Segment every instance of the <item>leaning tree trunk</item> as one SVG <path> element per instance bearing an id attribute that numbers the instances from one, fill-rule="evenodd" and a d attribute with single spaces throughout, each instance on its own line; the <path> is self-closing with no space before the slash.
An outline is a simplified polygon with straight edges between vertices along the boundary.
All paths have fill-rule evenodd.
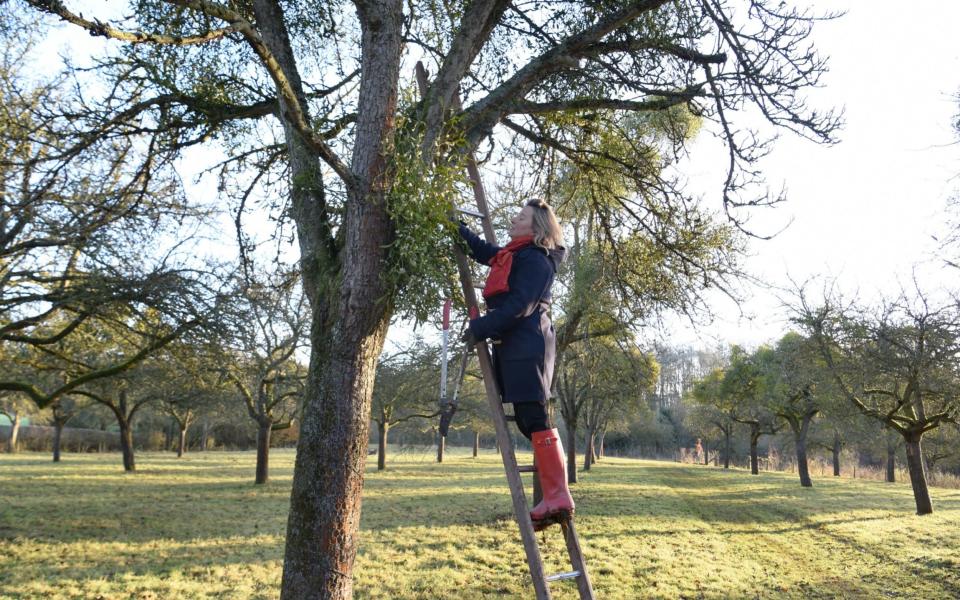
<path id="1" fill-rule="evenodd" d="M 841 440 L 839 432 L 835 432 L 832 451 L 833 457 L 833 474 L 836 478 L 840 476 L 840 464 L 841 444 Z"/>
<path id="2" fill-rule="evenodd" d="M 22 419 L 22 415 L 18 412 L 12 414 L 12 419 L 10 431 L 7 443 L 7 453 L 16 453 L 18 449 L 18 440 Z"/>
<path id="3" fill-rule="evenodd" d="M 269 459 L 270 443 L 273 423 L 271 419 L 267 418 L 262 418 L 258 421 L 257 444 L 257 457 L 255 477 L 255 484 L 264 484 L 268 482 L 269 476 Z"/>
<path id="4" fill-rule="evenodd" d="M 314 281 L 328 288 L 312 297 L 311 357 L 303 422 L 297 452 L 288 521 L 281 595 L 282 600 L 326 599 L 346 600 L 352 597 L 352 569 L 357 549 L 371 402 L 377 358 L 381 353 L 391 315 L 389 301 L 384 299 L 382 277 L 391 228 L 385 205 L 389 181 L 384 158 L 385 146 L 393 135 L 398 86 L 403 17 L 401 0 L 372 0 L 357 4 L 362 36 L 360 55 L 361 74 L 351 170 L 357 179 L 349 186 L 340 234 L 343 238 L 337 284 Z M 331 302 L 328 316 L 325 303 Z"/>
<path id="5" fill-rule="evenodd" d="M 926 479 L 926 473 L 924 468 L 921 444 L 922 433 L 906 438 L 906 450 L 908 469 L 915 500 L 918 515 L 932 514 L 933 510 Z"/>
<path id="6" fill-rule="evenodd" d="M 385 470 L 386 454 L 387 442 L 389 430 L 389 424 L 385 422 L 380 422 L 378 425 L 378 449 L 377 470 L 381 471 Z"/>
<path id="7" fill-rule="evenodd" d="M 760 435 L 753 431 L 750 438 L 750 452 L 751 470 L 751 474 L 755 475 L 759 474 L 758 442 Z"/>
<path id="8" fill-rule="evenodd" d="M 60 419 L 55 419 L 54 424 L 53 453 L 53 462 L 61 462 L 61 451 L 62 433 L 65 423 Z"/>
<path id="9" fill-rule="evenodd" d="M 567 475 L 568 483 L 577 483 L 576 448 L 576 426 L 568 423 L 567 428 Z"/>
<path id="10" fill-rule="evenodd" d="M 124 470 L 128 472 L 135 472 L 135 463 L 132 424 L 125 419 L 119 420 L 120 432 L 120 440 Z"/>
<path id="11" fill-rule="evenodd" d="M 472 455 L 474 458 L 478 458 L 479 450 L 480 434 L 478 431 L 474 431 L 473 449 Z"/>

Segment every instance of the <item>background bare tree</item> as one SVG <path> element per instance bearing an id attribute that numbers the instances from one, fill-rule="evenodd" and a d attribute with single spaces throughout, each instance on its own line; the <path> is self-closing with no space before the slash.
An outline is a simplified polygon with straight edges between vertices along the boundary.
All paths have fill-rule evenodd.
<path id="1" fill-rule="evenodd" d="M 866 416 L 876 420 L 901 438 L 906 447 L 907 463 L 918 515 L 933 513 L 933 508 L 928 489 L 922 447 L 923 436 L 947 423 L 956 423 L 960 414 L 960 373 L 956 358 L 960 350 L 960 311 L 955 300 L 935 302 L 917 288 L 914 294 L 905 293 L 876 307 L 861 307 L 844 301 L 835 295 L 826 294 L 821 303 L 814 304 L 801 288 L 797 304 L 797 319 L 815 341 L 841 393 Z M 887 454 L 894 454 L 896 446 L 891 443 Z"/>
<path id="2" fill-rule="evenodd" d="M 144 339 L 129 354 L 119 355 L 44 389 L 28 379 L 12 378 L 12 373 L 0 374 L 0 389 L 20 391 L 42 408 L 82 383 L 123 371 L 197 322 L 196 303 L 170 298 L 173 292 L 200 294 L 198 288 L 188 292 L 187 282 L 198 279 L 186 266 L 184 247 L 190 243 L 190 229 L 206 212 L 188 203 L 169 164 L 142 150 L 136 139 L 120 135 L 103 135 L 84 129 L 84 97 L 79 83 L 65 75 L 44 81 L 26 73 L 38 23 L 28 19 L 18 23 L 15 10 L 9 17 L 22 29 L 4 32 L 0 68 L 0 345 L 12 352 L 43 354 L 85 326 L 98 327 L 118 310 L 134 306 L 164 313 L 166 317 L 181 324 L 166 335 Z M 144 246 L 157 248 L 159 255 L 145 254 Z"/>
<path id="3" fill-rule="evenodd" d="M 416 339 L 406 347 L 381 358 L 373 398 L 372 419 L 378 430 L 378 451 L 377 470 L 386 469 L 386 456 L 388 436 L 391 426 L 417 419 L 432 419 L 439 415 L 438 388 L 440 369 L 438 349 L 424 344 L 422 339 Z"/>
<path id="4" fill-rule="evenodd" d="M 250 417 L 257 425 L 257 461 L 255 484 L 265 484 L 269 477 L 269 454 L 271 434 L 275 430 L 289 428 L 298 416 L 298 407 L 302 405 L 305 374 L 297 362 L 297 352 L 305 347 L 309 315 L 305 298 L 299 291 L 298 274 L 278 272 L 261 280 L 251 278 L 244 284 L 240 299 L 236 299 L 232 319 L 232 338 L 222 359 L 222 371 L 224 378 L 234 386 Z"/>

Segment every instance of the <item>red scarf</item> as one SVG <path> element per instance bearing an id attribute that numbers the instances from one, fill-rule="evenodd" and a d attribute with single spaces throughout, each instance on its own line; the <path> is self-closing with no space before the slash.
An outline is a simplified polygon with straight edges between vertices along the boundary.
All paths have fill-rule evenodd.
<path id="1" fill-rule="evenodd" d="M 509 291 L 508 279 L 511 271 L 513 256 L 514 252 L 523 248 L 533 243 L 534 236 L 530 235 L 515 238 L 505 247 L 498 251 L 496 255 L 490 259 L 489 264 L 492 268 L 485 283 L 482 294 L 485 299 L 501 293 Z"/>

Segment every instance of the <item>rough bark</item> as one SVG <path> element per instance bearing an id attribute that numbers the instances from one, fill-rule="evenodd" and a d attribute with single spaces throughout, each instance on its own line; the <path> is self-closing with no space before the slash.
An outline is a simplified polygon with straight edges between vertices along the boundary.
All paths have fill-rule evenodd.
<path id="1" fill-rule="evenodd" d="M 478 457 L 479 451 L 480 433 L 476 431 L 474 432 L 473 449 L 472 455 L 474 458 Z"/>
<path id="2" fill-rule="evenodd" d="M 378 449 L 377 470 L 381 471 L 385 470 L 387 441 L 389 432 L 389 424 L 385 423 L 378 423 Z"/>
<path id="3" fill-rule="evenodd" d="M 906 438 L 906 450 L 908 469 L 915 500 L 918 515 L 924 515 L 933 513 L 932 502 L 929 493 L 923 461 L 921 443 L 921 435 L 914 435 Z"/>
<path id="4" fill-rule="evenodd" d="M 383 299 L 381 275 L 390 237 L 390 226 L 384 198 L 390 182 L 385 170 L 383 148 L 393 134 L 398 85 L 402 28 L 402 6 L 399 0 L 357 2 L 361 33 L 361 76 L 351 169 L 358 181 L 349 187 L 343 225 L 344 236 L 338 287 L 328 316 L 323 305 L 312 297 L 311 358 L 303 423 L 299 440 L 288 523 L 281 597 L 285 600 L 318 598 L 347 600 L 352 597 L 352 569 L 357 550 L 361 501 L 376 360 L 381 353 L 392 309 Z"/>
<path id="5" fill-rule="evenodd" d="M 257 456 L 255 480 L 255 484 L 266 484 L 269 479 L 269 460 L 270 442 L 273 424 L 270 419 L 263 419 L 258 423 L 257 444 Z"/>

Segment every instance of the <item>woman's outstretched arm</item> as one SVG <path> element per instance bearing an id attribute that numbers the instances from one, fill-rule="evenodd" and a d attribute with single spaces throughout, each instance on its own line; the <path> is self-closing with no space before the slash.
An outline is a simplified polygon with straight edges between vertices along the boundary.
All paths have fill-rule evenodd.
<path id="1" fill-rule="evenodd" d="M 485 241 L 472 231 L 461 221 L 459 228 L 459 233 L 468 244 L 470 251 L 470 257 L 484 265 L 489 265 L 489 261 L 501 250 L 501 247 Z"/>

